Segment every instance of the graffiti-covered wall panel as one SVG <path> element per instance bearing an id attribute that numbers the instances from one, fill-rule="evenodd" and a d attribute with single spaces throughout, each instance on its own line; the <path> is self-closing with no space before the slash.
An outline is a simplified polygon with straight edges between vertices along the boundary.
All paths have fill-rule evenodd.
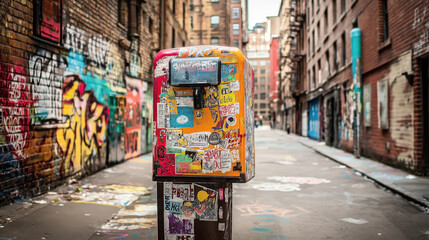
<path id="1" fill-rule="evenodd" d="M 95 172 L 107 166 L 147 152 L 152 131 L 149 127 L 152 112 L 150 87 L 147 82 L 151 77 L 152 62 L 157 44 L 154 39 L 159 39 L 156 33 L 158 5 L 151 2 L 140 3 L 138 11 L 150 13 L 145 19 L 146 23 L 151 22 L 152 26 L 139 22 L 138 33 L 146 33 L 132 37 L 117 25 L 117 1 L 105 0 L 100 2 L 78 0 L 74 2 L 54 0 L 48 0 L 62 11 L 54 21 L 48 10 L 37 2 L 7 0 L 0 10 L 0 14 L 7 24 L 0 25 L 0 206 L 20 198 L 42 193 L 72 177 L 81 177 Z M 89 15 L 83 10 L 96 8 L 100 10 Z"/>

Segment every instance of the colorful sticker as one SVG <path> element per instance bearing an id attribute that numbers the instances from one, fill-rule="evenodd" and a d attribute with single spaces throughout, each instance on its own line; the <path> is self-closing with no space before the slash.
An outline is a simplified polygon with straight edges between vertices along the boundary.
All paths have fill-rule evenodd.
<path id="1" fill-rule="evenodd" d="M 194 118 L 193 107 L 177 107 L 178 111 L 179 112 L 175 115 L 171 115 L 170 118 L 170 126 L 173 128 L 190 128 L 194 127 Z"/>
<path id="2" fill-rule="evenodd" d="M 185 134 L 184 138 L 185 137 L 186 138 L 188 145 L 186 146 L 191 147 L 208 147 L 209 145 L 209 137 L 211 133 L 209 132 L 195 132 L 197 133 Z"/>
<path id="3" fill-rule="evenodd" d="M 178 104 L 176 103 L 176 99 L 175 94 L 173 88 L 168 88 L 167 91 L 167 95 L 166 97 L 167 103 L 169 110 L 170 115 L 174 115 L 177 114 L 177 108 Z"/>
<path id="4" fill-rule="evenodd" d="M 224 84 L 222 84 L 218 86 L 219 98 L 219 105 L 226 105 L 236 103 L 236 96 L 235 92 L 231 91 L 228 85 Z"/>
<path id="5" fill-rule="evenodd" d="M 196 151 L 186 150 L 184 154 L 183 153 L 179 154 L 176 154 L 176 173 L 201 173 L 202 171 L 202 154 L 200 154 Z"/>
<path id="6" fill-rule="evenodd" d="M 239 114 L 239 103 L 233 103 L 235 104 L 223 105 L 219 107 L 219 112 L 221 116 L 223 116 L 234 115 Z"/>
<path id="7" fill-rule="evenodd" d="M 223 83 L 228 82 L 234 81 L 236 80 L 237 66 L 234 64 L 222 64 L 221 76 L 221 80 Z"/>

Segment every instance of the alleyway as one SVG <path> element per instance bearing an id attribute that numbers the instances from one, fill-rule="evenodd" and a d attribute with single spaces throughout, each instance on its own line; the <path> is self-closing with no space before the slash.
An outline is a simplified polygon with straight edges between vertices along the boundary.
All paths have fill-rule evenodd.
<path id="1" fill-rule="evenodd" d="M 263 126 L 256 130 L 256 177 L 247 184 L 234 184 L 233 203 L 233 239 L 404 239 L 429 239 L 429 215 L 402 198 L 380 188 L 373 183 L 356 174 L 351 170 L 316 153 L 310 148 L 298 142 L 295 136 Z M 155 184 L 151 179 L 151 155 L 145 155 L 104 170 L 80 181 L 73 181 L 40 197 L 0 208 L 0 239 L 157 239 L 156 208 L 156 193 Z"/>

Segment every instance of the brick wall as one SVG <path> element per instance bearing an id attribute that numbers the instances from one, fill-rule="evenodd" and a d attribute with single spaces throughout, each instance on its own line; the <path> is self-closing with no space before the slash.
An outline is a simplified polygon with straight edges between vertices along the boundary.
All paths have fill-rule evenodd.
<path id="1" fill-rule="evenodd" d="M 0 49 L 0 160 L 0 205 L 19 199 L 42 193 L 74 177 L 78 178 L 95 172 L 110 165 L 146 152 L 150 149 L 151 137 L 151 84 L 153 59 L 159 46 L 159 1 L 145 1 L 136 5 L 137 36 L 133 38 L 129 33 L 129 25 L 119 24 L 118 0 L 92 1 L 54 1 L 62 3 L 62 17 L 57 19 L 46 17 L 49 9 L 42 9 L 42 16 L 38 19 L 32 13 L 36 7 L 31 0 L 7 0 L 1 2 Z M 40 27 L 33 25 L 33 20 L 41 22 Z"/>
<path id="2" fill-rule="evenodd" d="M 429 53 L 429 19 L 426 15 L 428 8 L 428 0 L 411 1 L 405 5 L 398 1 L 388 1 L 389 25 L 389 37 L 385 42 L 383 38 L 382 9 L 381 1 L 368 1 L 359 17 L 359 26 L 362 30 L 363 85 L 371 85 L 371 126 L 363 128 L 363 153 L 368 156 L 379 159 L 389 164 L 407 169 L 419 174 L 427 174 L 428 170 L 423 167 L 428 165 L 428 160 L 422 160 L 422 96 L 420 72 L 417 59 Z M 388 128 L 383 130 L 380 126 L 380 108 L 378 104 L 379 98 L 377 93 L 379 81 L 388 80 Z M 414 74 L 414 85 L 410 83 L 403 73 Z M 377 23 L 375 27 L 373 22 Z"/>

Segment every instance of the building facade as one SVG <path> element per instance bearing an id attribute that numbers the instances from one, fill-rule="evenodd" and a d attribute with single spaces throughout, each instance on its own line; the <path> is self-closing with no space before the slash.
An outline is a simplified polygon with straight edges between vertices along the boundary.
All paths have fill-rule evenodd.
<path id="1" fill-rule="evenodd" d="M 152 95 L 151 88 L 153 59 L 160 48 L 170 47 L 169 42 L 178 48 L 186 39 L 186 33 L 178 24 L 173 27 L 179 36 L 170 35 L 174 30 L 160 31 L 167 23 L 162 23 L 160 8 L 165 5 L 165 17 L 181 24 L 184 12 L 170 17 L 172 1 L 139 1 L 135 0 L 71 1 L 52 0 L 40 1 L 23 1 L 7 0 L 2 2 L 0 13 L 2 21 L 0 28 L 0 77 L 2 92 L 0 107 L 0 139 L 1 143 L 0 184 L 1 188 L 0 201 L 1 206 L 18 198 L 26 198 L 43 193 L 71 178 L 79 178 L 93 173 L 108 166 L 134 157 L 151 150 L 152 136 Z M 175 1 L 182 7 L 187 2 Z"/>
<path id="2" fill-rule="evenodd" d="M 247 57 L 254 70 L 255 91 L 254 100 L 254 107 L 255 115 L 257 118 L 267 122 L 270 118 L 269 93 L 269 82 L 270 60 L 269 51 L 270 47 L 269 42 L 269 38 L 267 26 L 267 22 L 263 23 L 259 23 L 254 26 L 252 31 L 249 31 L 249 42 L 247 45 Z"/>
<path id="3" fill-rule="evenodd" d="M 231 0 L 190 0 L 189 4 L 190 24 L 189 45 L 214 45 L 231 46 L 232 34 L 231 24 L 232 18 L 231 11 L 233 10 L 231 6 Z"/>
<path id="4" fill-rule="evenodd" d="M 401 2 L 381 0 L 367 0 L 363 1 L 341 0 L 323 1 L 315 0 L 303 1 L 296 0 L 291 1 L 289 30 L 282 24 L 281 81 L 289 80 L 284 74 L 289 58 L 292 62 L 291 72 L 297 79 L 294 92 L 296 115 L 296 132 L 348 151 L 378 160 L 393 166 L 403 168 L 416 174 L 429 175 L 429 147 L 428 68 L 429 42 L 427 36 L 429 20 L 426 16 L 428 1 L 424 0 L 411 2 L 405 6 Z M 289 50 L 290 54 L 284 61 L 283 54 Z M 282 101 L 286 101 L 287 97 L 282 90 Z M 308 115 L 308 123 L 305 125 L 304 115 Z M 284 14 L 281 6 L 280 15 Z"/>

